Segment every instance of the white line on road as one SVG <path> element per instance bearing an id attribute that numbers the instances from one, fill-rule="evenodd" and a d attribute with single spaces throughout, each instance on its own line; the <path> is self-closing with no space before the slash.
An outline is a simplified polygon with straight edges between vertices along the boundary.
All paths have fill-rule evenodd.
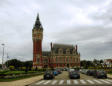
<path id="1" fill-rule="evenodd" d="M 103 83 L 97 80 L 92 80 L 98 83 L 99 84 L 103 84 Z"/>
<path id="2" fill-rule="evenodd" d="M 50 84 L 55 85 L 57 82 L 57 80 L 55 80 Z"/>
<path id="3" fill-rule="evenodd" d="M 85 84 L 87 83 L 83 80 L 81 80 L 79 81 L 83 84 Z"/>
<path id="4" fill-rule="evenodd" d="M 93 81 L 89 80 L 86 81 L 90 82 L 88 83 L 95 84 Z"/>
<path id="5" fill-rule="evenodd" d="M 60 80 L 59 85 L 63 84 L 64 82 L 64 80 Z"/>
<path id="6" fill-rule="evenodd" d="M 51 80 L 49 80 L 44 83 L 43 84 L 45 85 L 51 82 Z"/>
<path id="7" fill-rule="evenodd" d="M 77 80 L 73 80 L 74 82 L 74 84 L 79 84 Z"/>
<path id="8" fill-rule="evenodd" d="M 38 85 L 42 83 L 46 81 L 43 80 L 35 84 Z"/>
<path id="9" fill-rule="evenodd" d="M 71 85 L 69 84 L 71 84 L 70 80 L 67 80 L 67 84 Z"/>
<path id="10" fill-rule="evenodd" d="M 100 79 L 102 80 L 100 81 L 107 83 L 107 84 L 111 84 L 111 83 L 105 80 Z"/>
<path id="11" fill-rule="evenodd" d="M 108 79 L 107 80 L 107 81 L 112 82 L 112 80 Z"/>

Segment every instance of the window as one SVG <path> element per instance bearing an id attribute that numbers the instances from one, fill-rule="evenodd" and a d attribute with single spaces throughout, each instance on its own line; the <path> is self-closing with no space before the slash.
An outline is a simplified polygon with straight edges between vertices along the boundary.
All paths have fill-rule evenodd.
<path id="1" fill-rule="evenodd" d="M 59 54 L 63 54 L 63 51 L 60 47 L 59 52 Z"/>
<path id="2" fill-rule="evenodd" d="M 38 58 L 37 58 L 37 62 L 38 64 L 40 59 Z"/>
<path id="3" fill-rule="evenodd" d="M 70 54 L 70 50 L 68 48 L 66 51 L 67 54 Z"/>

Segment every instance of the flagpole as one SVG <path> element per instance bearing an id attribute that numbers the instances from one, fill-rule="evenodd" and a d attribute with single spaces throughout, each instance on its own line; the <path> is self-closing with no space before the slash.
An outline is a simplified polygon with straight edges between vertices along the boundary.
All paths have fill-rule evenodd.
<path id="1" fill-rule="evenodd" d="M 4 46 L 3 47 L 3 51 L 2 62 L 2 68 L 4 71 L 4 48 L 5 44 L 4 43 L 0 45 Z"/>

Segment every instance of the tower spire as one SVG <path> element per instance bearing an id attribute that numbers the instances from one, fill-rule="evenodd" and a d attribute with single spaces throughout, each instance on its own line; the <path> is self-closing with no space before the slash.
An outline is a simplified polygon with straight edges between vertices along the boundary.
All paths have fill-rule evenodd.
<path id="1" fill-rule="evenodd" d="M 39 17 L 39 13 L 37 13 L 37 16 L 34 27 L 38 29 L 42 29 L 42 27 Z"/>

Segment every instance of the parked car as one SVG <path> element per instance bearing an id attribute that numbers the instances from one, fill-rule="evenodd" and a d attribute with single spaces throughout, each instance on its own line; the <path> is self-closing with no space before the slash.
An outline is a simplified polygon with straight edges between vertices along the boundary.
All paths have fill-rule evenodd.
<path id="1" fill-rule="evenodd" d="M 105 71 L 101 70 L 96 70 L 94 74 L 94 77 L 97 78 L 107 78 L 107 73 Z"/>
<path id="2" fill-rule="evenodd" d="M 83 74 L 87 74 L 88 69 L 82 69 L 81 72 Z"/>
<path id="3" fill-rule="evenodd" d="M 69 72 L 69 78 L 72 79 L 80 79 L 80 75 L 79 72 L 75 71 L 71 71 L 73 72 Z"/>
<path id="4" fill-rule="evenodd" d="M 86 74 L 90 76 L 93 76 L 95 72 L 95 70 L 88 70 Z"/>
<path id="5" fill-rule="evenodd" d="M 55 70 L 59 73 L 57 74 L 61 74 L 62 73 L 61 69 L 57 69 Z"/>
<path id="6" fill-rule="evenodd" d="M 58 71 L 56 70 L 54 70 L 53 73 L 55 76 L 58 75 Z"/>
<path id="7" fill-rule="evenodd" d="M 69 68 L 64 68 L 64 71 L 67 71 L 68 69 Z"/>
<path id="8" fill-rule="evenodd" d="M 50 79 L 54 79 L 55 78 L 53 72 L 54 71 L 46 71 L 44 74 L 43 78 L 46 80 Z"/>

